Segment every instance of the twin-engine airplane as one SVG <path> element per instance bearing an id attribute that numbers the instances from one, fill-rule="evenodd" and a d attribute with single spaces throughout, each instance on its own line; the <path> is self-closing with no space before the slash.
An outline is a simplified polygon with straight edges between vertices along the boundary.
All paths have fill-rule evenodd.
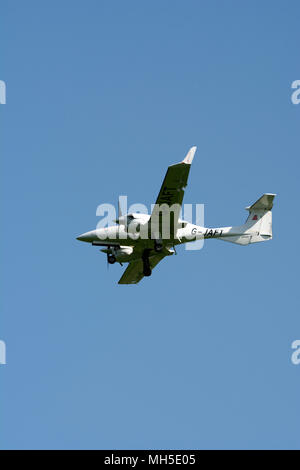
<path id="1" fill-rule="evenodd" d="M 192 147 L 182 162 L 169 167 L 166 174 L 151 215 L 138 213 L 133 213 L 122 215 L 119 207 L 119 215 L 115 225 L 90 231 L 81 235 L 76 239 L 98 246 L 104 246 L 103 252 L 107 254 L 107 261 L 111 264 L 124 262 L 129 264 L 118 284 L 136 284 L 145 276 L 150 276 L 154 267 L 164 258 L 176 253 L 174 246 L 196 240 L 214 238 L 242 245 L 246 245 L 272 239 L 272 210 L 275 194 L 265 194 L 253 204 L 246 208 L 250 213 L 244 225 L 232 227 L 205 228 L 179 219 L 185 189 L 192 161 L 197 147 Z"/>

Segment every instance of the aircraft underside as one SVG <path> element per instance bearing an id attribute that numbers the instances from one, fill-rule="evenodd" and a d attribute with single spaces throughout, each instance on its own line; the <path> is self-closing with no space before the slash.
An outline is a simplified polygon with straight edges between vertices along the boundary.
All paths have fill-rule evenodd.
<path id="1" fill-rule="evenodd" d="M 118 217 L 115 221 L 116 225 L 90 231 L 80 235 L 77 239 L 102 248 L 102 252 L 106 253 L 108 264 L 121 263 L 129 263 L 118 284 L 137 284 L 142 278 L 151 276 L 152 271 L 157 264 L 166 257 L 176 253 L 175 246 L 197 240 L 210 239 L 217 239 L 240 245 L 247 245 L 272 239 L 272 208 L 275 195 L 267 193 L 246 209 L 250 212 L 246 221 L 242 226 L 232 227 L 206 228 L 181 220 L 180 216 L 185 188 L 187 184 L 189 171 L 197 147 L 192 147 L 182 162 L 169 167 L 166 174 L 151 215 L 136 213 L 122 215 L 119 207 Z"/>

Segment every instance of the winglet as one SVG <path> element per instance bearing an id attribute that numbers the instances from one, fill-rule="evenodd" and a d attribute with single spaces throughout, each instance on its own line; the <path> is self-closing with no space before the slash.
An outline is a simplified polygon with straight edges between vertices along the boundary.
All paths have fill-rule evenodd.
<path id="1" fill-rule="evenodd" d="M 189 151 L 186 156 L 182 162 L 183 163 L 191 165 L 190 164 L 192 163 L 195 153 L 197 149 L 196 145 L 195 147 L 194 145 Z"/>

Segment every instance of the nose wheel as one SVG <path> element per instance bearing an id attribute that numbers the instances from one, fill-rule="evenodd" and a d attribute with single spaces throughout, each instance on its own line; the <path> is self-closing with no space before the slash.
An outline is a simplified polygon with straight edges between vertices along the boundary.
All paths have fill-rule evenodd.
<path id="1" fill-rule="evenodd" d="M 110 254 L 107 255 L 107 260 L 109 264 L 114 264 L 116 261 L 116 259 L 114 255 Z"/>

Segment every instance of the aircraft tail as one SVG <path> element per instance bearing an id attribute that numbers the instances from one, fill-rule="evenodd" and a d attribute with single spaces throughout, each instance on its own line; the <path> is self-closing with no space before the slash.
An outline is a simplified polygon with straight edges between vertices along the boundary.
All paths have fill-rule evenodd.
<path id="1" fill-rule="evenodd" d="M 273 201 L 276 195 L 267 193 L 262 196 L 252 205 L 245 209 L 249 211 L 249 215 L 244 225 L 240 226 L 238 231 L 239 235 L 230 236 L 222 238 L 225 242 L 226 241 L 242 245 L 247 245 L 251 243 L 256 243 L 272 239 L 272 213 Z"/>

